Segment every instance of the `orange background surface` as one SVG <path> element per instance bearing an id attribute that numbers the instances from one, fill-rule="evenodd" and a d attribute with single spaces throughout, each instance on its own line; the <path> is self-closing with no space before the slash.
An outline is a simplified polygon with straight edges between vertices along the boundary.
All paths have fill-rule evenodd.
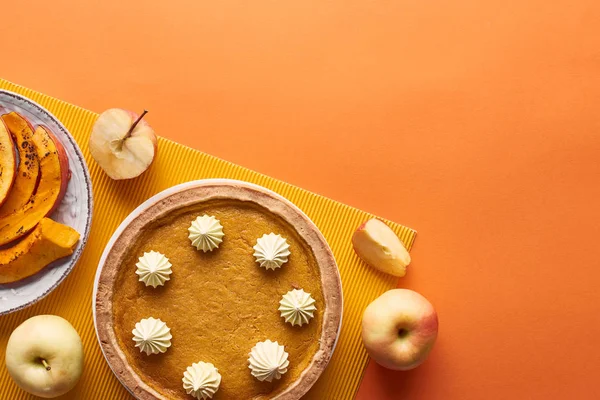
<path id="1" fill-rule="evenodd" d="M 357 398 L 366 399 L 599 398 L 600 361 L 600 203 L 600 3 L 596 0 L 514 1 L 320 0 L 258 1 L 225 0 L 119 1 L 33 0 L 1 4 L 2 77 L 95 111 L 117 106 L 135 110 L 150 109 L 149 120 L 157 134 L 418 229 L 410 272 L 398 285 L 419 291 L 433 302 L 440 316 L 440 337 L 427 363 L 410 372 L 390 372 L 371 362 Z"/>

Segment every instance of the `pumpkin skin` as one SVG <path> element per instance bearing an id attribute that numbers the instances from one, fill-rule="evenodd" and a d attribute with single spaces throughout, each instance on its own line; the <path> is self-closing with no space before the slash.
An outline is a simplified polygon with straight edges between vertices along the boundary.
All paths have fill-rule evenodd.
<path id="1" fill-rule="evenodd" d="M 19 157 L 19 162 L 14 183 L 4 203 L 0 208 L 0 218 L 17 211 L 27 204 L 31 199 L 39 183 L 40 169 L 38 156 L 32 140 L 34 130 L 29 121 L 16 112 L 12 112 L 1 117 L 14 140 Z"/>
<path id="2" fill-rule="evenodd" d="M 59 160 L 60 166 L 61 176 L 59 193 L 58 194 L 51 209 L 44 215 L 49 217 L 56 209 L 60 204 L 66 192 L 69 181 L 71 177 L 71 173 L 69 168 L 69 164 L 68 157 L 64 148 L 60 142 L 56 137 L 47 127 L 43 126 L 39 126 L 38 128 L 44 131 L 46 135 L 50 137 L 56 148 Z"/>
<path id="3" fill-rule="evenodd" d="M 48 218 L 43 218 L 39 224 L 25 237 L 11 248 L 0 250 L 0 284 L 15 282 L 30 276 L 38 272 L 53 261 L 72 254 L 80 236 L 78 232 L 72 228 L 54 221 Z"/>
<path id="4" fill-rule="evenodd" d="M 61 144 L 45 126 L 38 126 L 32 136 L 32 140 L 38 156 L 40 168 L 40 179 L 36 192 L 29 202 L 20 209 L 10 214 L 0 218 L 0 245 L 6 244 L 25 235 L 32 229 L 46 216 L 50 215 L 60 203 L 66 191 L 69 176 L 68 159 L 65 151 Z"/>
<path id="5" fill-rule="evenodd" d="M 0 206 L 4 203 L 10 192 L 16 176 L 17 162 L 14 143 L 8 129 L 4 123 L 0 119 Z"/>

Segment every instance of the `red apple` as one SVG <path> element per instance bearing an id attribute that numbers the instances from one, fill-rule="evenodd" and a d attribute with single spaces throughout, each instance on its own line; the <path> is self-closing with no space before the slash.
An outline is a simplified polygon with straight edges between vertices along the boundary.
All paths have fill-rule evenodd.
<path id="1" fill-rule="evenodd" d="M 424 361 L 433 347 L 437 337 L 438 327 L 438 321 L 437 314 L 430 302 L 424 297 L 418 293 L 407 289 L 393 289 L 385 293 L 371 303 L 366 309 L 363 315 L 362 326 L 362 336 L 365 347 L 370 356 L 379 364 L 387 368 L 395 370 L 408 370 L 416 367 Z"/>

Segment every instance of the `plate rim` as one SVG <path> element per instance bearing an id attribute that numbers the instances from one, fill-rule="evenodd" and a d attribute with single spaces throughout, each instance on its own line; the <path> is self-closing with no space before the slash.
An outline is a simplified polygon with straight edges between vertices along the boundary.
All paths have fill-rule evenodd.
<path id="1" fill-rule="evenodd" d="M 82 167 L 84 179 L 88 196 L 88 211 L 85 223 L 85 230 L 80 238 L 80 246 L 71 256 L 68 268 L 58 278 L 50 288 L 34 299 L 18 306 L 4 311 L 0 311 L 0 316 L 7 315 L 31 306 L 43 299 L 56 289 L 66 278 L 73 270 L 80 258 L 88 242 L 93 218 L 93 189 L 92 182 L 88 167 L 82 152 L 76 141 L 70 132 L 57 117 L 44 107 L 35 101 L 23 95 L 4 89 L 0 89 L 0 95 L 5 95 L 19 101 L 26 103 L 38 111 L 44 116 L 51 120 L 56 124 L 73 147 L 78 158 L 79 163 Z"/>
<path id="2" fill-rule="evenodd" d="M 99 279 L 110 250 L 127 226 L 144 210 L 168 196 L 175 193 L 180 190 L 204 184 L 241 184 L 249 187 L 267 191 L 272 195 L 284 201 L 293 207 L 315 225 L 335 258 L 327 241 L 312 219 L 306 215 L 306 213 L 295 204 L 280 194 L 270 189 L 254 183 L 235 179 L 219 178 L 207 178 L 180 183 L 163 190 L 153 195 L 144 201 L 128 214 L 115 230 L 107 243 L 99 260 L 94 279 L 92 298 L 92 307 L 94 330 L 98 344 L 100 348 L 105 361 L 113 374 L 119 382 L 132 396 L 137 399 L 137 397 L 121 380 L 114 370 L 106 355 L 99 336 L 96 315 L 96 301 Z M 340 322 L 336 334 L 336 338 L 332 349 L 331 356 L 327 362 L 329 364 L 335 352 L 340 336 L 341 331 L 343 324 L 343 312 L 344 306 L 343 285 L 338 267 L 337 270 L 342 294 L 341 301 Z"/>

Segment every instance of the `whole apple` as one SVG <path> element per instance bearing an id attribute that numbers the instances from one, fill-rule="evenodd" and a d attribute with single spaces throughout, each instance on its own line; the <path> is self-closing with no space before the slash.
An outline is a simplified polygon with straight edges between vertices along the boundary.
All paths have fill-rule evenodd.
<path id="1" fill-rule="evenodd" d="M 393 289 L 385 293 L 371 303 L 366 309 L 363 315 L 362 326 L 362 334 L 363 342 L 368 353 L 377 363 L 387 368 L 395 370 L 408 370 L 416 367 L 424 361 L 433 347 L 437 337 L 438 329 L 438 321 L 437 314 L 432 305 L 426 298 L 414 291 L 406 289 Z"/>
<path id="2" fill-rule="evenodd" d="M 8 372 L 19 387 L 28 392 L 37 396 L 48 398 L 57 397 L 71 390 L 78 381 L 82 373 L 84 356 L 82 342 L 77 332 L 68 321 L 60 317 L 52 315 L 39 315 L 26 320 L 13 331 L 8 341 L 6 352 L 6 364 Z"/>

